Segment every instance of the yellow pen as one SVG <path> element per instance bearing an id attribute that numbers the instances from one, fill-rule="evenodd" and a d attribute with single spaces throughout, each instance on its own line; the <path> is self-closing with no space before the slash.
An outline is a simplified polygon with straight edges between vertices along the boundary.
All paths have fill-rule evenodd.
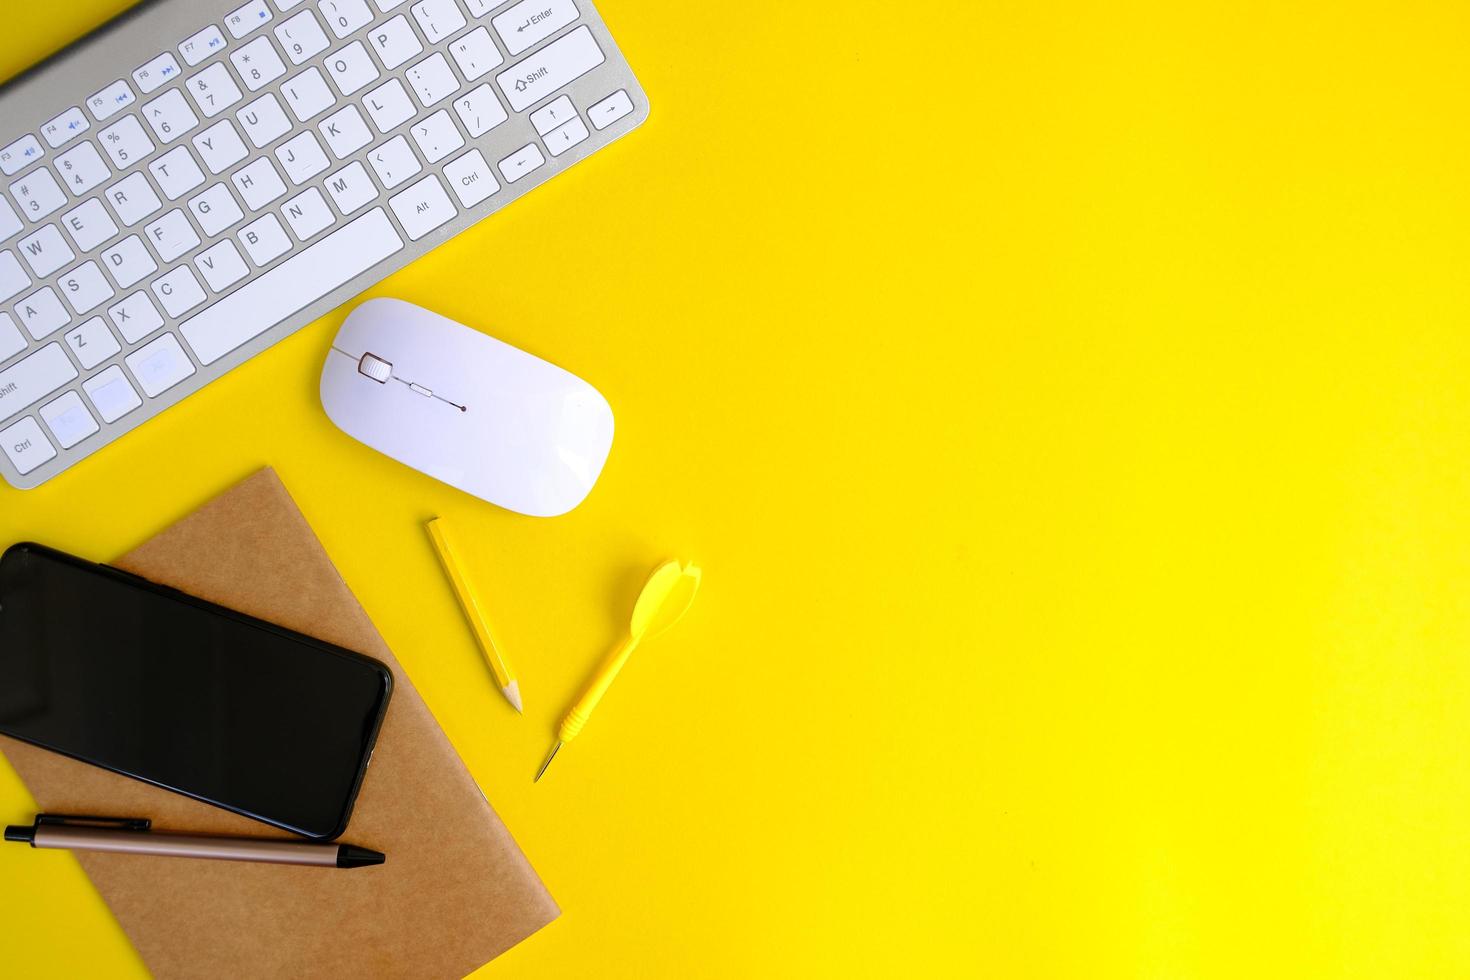
<path id="1" fill-rule="evenodd" d="M 523 710 L 518 681 L 495 641 L 476 593 L 461 571 L 448 538 L 445 523 L 441 517 L 428 522 L 427 528 L 460 604 L 484 655 L 505 697 L 519 713 Z"/>
<path id="2" fill-rule="evenodd" d="M 646 583 L 635 605 L 629 629 L 619 646 L 606 658 L 581 696 L 560 725 L 556 742 L 532 781 L 539 781 L 560 749 L 579 735 L 593 711 L 612 684 L 636 647 L 673 626 L 691 606 L 702 579 L 701 569 L 691 563 L 669 561 L 658 567 Z"/>

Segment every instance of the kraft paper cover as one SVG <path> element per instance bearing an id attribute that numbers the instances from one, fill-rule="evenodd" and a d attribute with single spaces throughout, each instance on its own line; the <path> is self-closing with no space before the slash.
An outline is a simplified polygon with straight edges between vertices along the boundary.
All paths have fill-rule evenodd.
<path id="1" fill-rule="evenodd" d="M 113 564 L 140 576 L 378 659 L 391 668 L 396 686 L 344 840 L 386 852 L 386 865 L 349 871 L 90 853 L 76 855 L 156 978 L 251 977 L 310 978 L 455 978 L 468 974 L 557 917 L 559 910 L 338 572 L 273 470 L 259 472 Z M 259 823 L 1 736 L 0 746 L 44 811 L 151 817 L 160 829 L 257 836 L 290 836 Z"/>

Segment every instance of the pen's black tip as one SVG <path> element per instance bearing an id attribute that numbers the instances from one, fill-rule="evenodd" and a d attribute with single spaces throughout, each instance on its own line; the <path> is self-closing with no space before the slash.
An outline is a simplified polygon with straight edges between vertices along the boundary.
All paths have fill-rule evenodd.
<path id="1" fill-rule="evenodd" d="M 385 864 L 386 856 L 381 852 L 348 844 L 339 845 L 336 866 L 340 868 L 353 868 Z"/>
<path id="2" fill-rule="evenodd" d="M 32 826 L 24 826 L 10 825 L 5 828 L 4 835 L 4 840 L 12 842 L 20 842 L 33 843 L 35 828 Z"/>

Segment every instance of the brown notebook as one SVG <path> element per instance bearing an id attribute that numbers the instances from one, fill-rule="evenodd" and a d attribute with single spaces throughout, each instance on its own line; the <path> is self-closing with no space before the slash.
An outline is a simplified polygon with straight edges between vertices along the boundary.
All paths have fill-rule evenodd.
<path id="1" fill-rule="evenodd" d="M 554 919 L 558 908 L 485 798 L 423 701 L 338 573 L 274 472 L 265 469 L 113 564 L 143 577 L 376 658 L 392 668 L 396 687 L 344 841 L 385 851 L 384 866 L 347 871 L 78 852 L 76 856 L 155 976 L 160 978 L 247 977 L 457 978 L 466 975 Z M 159 828 L 238 835 L 287 836 L 255 821 L 0 736 L 0 745 L 44 811 L 150 817 Z"/>

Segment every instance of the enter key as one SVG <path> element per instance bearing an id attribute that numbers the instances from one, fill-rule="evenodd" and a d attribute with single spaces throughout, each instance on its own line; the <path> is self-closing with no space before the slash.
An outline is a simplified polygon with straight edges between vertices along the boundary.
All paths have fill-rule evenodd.
<path id="1" fill-rule="evenodd" d="M 524 0 L 493 18 L 492 23 L 512 57 L 519 55 L 578 19 L 579 14 L 572 0 Z"/>

